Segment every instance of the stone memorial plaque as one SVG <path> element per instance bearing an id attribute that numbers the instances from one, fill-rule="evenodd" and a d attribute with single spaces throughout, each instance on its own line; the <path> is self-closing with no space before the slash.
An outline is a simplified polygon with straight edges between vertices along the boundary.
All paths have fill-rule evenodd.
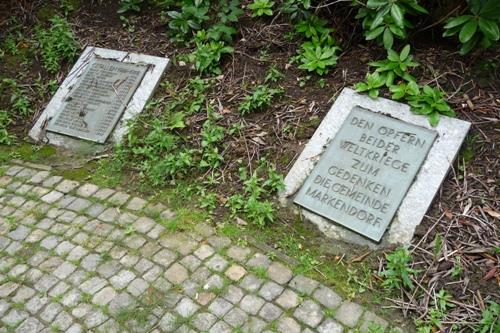
<path id="1" fill-rule="evenodd" d="M 53 132 L 101 143 L 105 142 L 119 120 L 133 95 L 140 84 L 149 66 L 134 63 L 130 63 L 107 59 L 93 58 L 87 66 L 71 91 L 62 102 L 60 107 L 48 124 L 47 130 Z"/>
<path id="2" fill-rule="evenodd" d="M 423 163 L 437 136 L 436 131 L 408 123 L 383 114 L 375 112 L 356 106 L 350 112 L 326 150 L 300 189 L 294 201 L 308 210 L 340 224 L 375 241 L 380 241 Z"/>

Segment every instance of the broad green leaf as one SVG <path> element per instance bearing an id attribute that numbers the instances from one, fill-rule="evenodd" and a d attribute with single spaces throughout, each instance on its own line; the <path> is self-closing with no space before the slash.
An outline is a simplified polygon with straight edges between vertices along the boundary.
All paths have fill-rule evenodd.
<path id="1" fill-rule="evenodd" d="M 383 36 L 383 44 L 385 49 L 391 49 L 394 41 L 393 34 L 389 28 L 385 28 Z"/>
<path id="2" fill-rule="evenodd" d="M 403 11 L 397 4 L 393 4 L 391 7 L 391 15 L 398 26 L 402 28 L 404 27 L 404 16 Z"/>
<path id="3" fill-rule="evenodd" d="M 409 44 L 405 46 L 402 50 L 400 54 L 400 61 L 402 61 L 402 62 L 406 60 L 410 52 L 410 46 Z"/>
<path id="4" fill-rule="evenodd" d="M 479 27 L 482 32 L 490 39 L 497 41 L 500 37 L 500 33 L 499 28 L 497 23 L 493 21 L 480 18 L 479 21 Z"/>
<path id="5" fill-rule="evenodd" d="M 439 121 L 439 113 L 437 112 L 432 112 L 428 115 L 428 119 L 429 123 L 432 127 L 436 127 L 438 125 Z"/>
<path id="6" fill-rule="evenodd" d="M 373 9 L 375 9 L 379 7 L 388 5 L 388 1 L 386 0 L 368 0 L 366 4 L 367 7 Z"/>
<path id="7" fill-rule="evenodd" d="M 368 87 L 366 83 L 362 82 L 358 83 L 357 83 L 355 87 L 358 92 L 363 92 L 369 89 L 368 88 Z"/>
<path id="8" fill-rule="evenodd" d="M 423 7 L 417 4 L 416 0 L 415 2 L 410 2 L 408 5 L 415 10 L 419 12 L 424 14 L 428 14 L 428 11 Z"/>
<path id="9" fill-rule="evenodd" d="M 395 62 L 399 62 L 400 58 L 399 54 L 393 50 L 391 48 L 389 51 L 388 49 L 388 54 L 387 58 L 391 61 Z"/>
<path id="10" fill-rule="evenodd" d="M 449 19 L 444 26 L 444 29 L 450 29 L 463 24 L 473 18 L 471 15 L 462 15 L 464 16 L 460 16 Z"/>
<path id="11" fill-rule="evenodd" d="M 500 16 L 500 6 L 498 0 L 487 0 L 483 5 L 479 13 L 479 16 L 483 18 L 493 20 L 497 20 Z"/>
<path id="12" fill-rule="evenodd" d="M 382 34 L 385 28 L 386 27 L 383 26 L 376 28 L 367 32 L 365 36 L 366 36 L 366 40 L 372 40 L 376 38 L 381 34 Z"/>
<path id="13" fill-rule="evenodd" d="M 464 55 L 470 52 L 475 46 L 479 40 L 479 38 L 477 35 L 476 38 L 473 38 L 466 43 L 462 45 L 462 46 L 459 52 L 462 55 Z"/>
<path id="14" fill-rule="evenodd" d="M 478 24 L 477 20 L 471 20 L 465 24 L 462 28 L 459 35 L 459 39 L 461 43 L 467 43 L 473 37 L 477 30 Z"/>
<path id="15" fill-rule="evenodd" d="M 379 94 L 379 90 L 377 89 L 371 89 L 371 91 L 370 89 L 368 93 L 369 97 L 371 97 L 373 99 L 377 98 Z"/>
<path id="16" fill-rule="evenodd" d="M 372 23 L 371 22 L 370 30 L 372 30 L 377 27 L 383 22 L 385 15 L 390 11 L 390 7 L 388 6 L 386 6 L 383 10 L 379 10 Z"/>

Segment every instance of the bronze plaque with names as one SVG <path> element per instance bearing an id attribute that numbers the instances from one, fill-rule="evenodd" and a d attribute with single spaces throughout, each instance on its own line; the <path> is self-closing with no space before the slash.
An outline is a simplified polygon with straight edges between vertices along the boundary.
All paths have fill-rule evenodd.
<path id="1" fill-rule="evenodd" d="M 104 143 L 121 117 L 126 107 L 142 80 L 148 68 L 147 65 L 123 62 L 107 59 L 93 58 L 89 63 L 71 91 L 64 99 L 60 108 L 49 122 L 47 130 L 53 132 L 100 143 Z"/>

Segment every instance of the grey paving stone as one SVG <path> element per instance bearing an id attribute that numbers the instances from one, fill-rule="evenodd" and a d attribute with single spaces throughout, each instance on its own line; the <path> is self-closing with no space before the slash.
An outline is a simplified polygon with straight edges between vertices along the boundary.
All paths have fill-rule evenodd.
<path id="1" fill-rule="evenodd" d="M 122 270 L 116 275 L 110 278 L 110 283 L 117 289 L 122 289 L 129 285 L 130 282 L 135 279 L 135 275 L 132 271 L 126 270 Z"/>
<path id="2" fill-rule="evenodd" d="M 311 295 L 316 288 L 317 288 L 319 284 L 320 283 L 316 281 L 306 277 L 302 275 L 296 275 L 289 283 L 289 285 L 293 288 L 298 291 L 302 294 L 309 295 Z"/>
<path id="3" fill-rule="evenodd" d="M 79 287 L 87 278 L 88 273 L 83 270 L 79 269 L 77 269 L 74 273 L 69 276 L 66 280 L 67 281 L 75 286 L 77 286 Z"/>
<path id="4" fill-rule="evenodd" d="M 33 297 L 25 304 L 25 309 L 33 315 L 37 313 L 48 301 L 48 298 L 44 296 L 39 296 L 37 295 Z"/>
<path id="5" fill-rule="evenodd" d="M 100 325 L 108 319 L 108 316 L 106 315 L 101 311 L 97 309 L 92 309 L 85 317 L 84 324 L 89 328 L 93 328 L 98 326 Z"/>
<path id="6" fill-rule="evenodd" d="M 61 311 L 54 320 L 51 325 L 51 327 L 55 327 L 63 331 L 66 331 L 73 323 L 73 319 L 67 312 L 63 311 Z"/>
<path id="7" fill-rule="evenodd" d="M 241 285 L 239 286 L 248 291 L 253 292 L 259 289 L 259 287 L 263 284 L 263 280 L 259 278 L 253 274 L 247 274 L 243 279 L 240 284 Z"/>
<path id="8" fill-rule="evenodd" d="M 76 270 L 76 266 L 71 263 L 67 262 L 63 262 L 57 269 L 53 271 L 53 275 L 60 279 L 64 279 L 70 275 Z"/>
<path id="9" fill-rule="evenodd" d="M 14 240 L 22 240 L 26 238 L 31 231 L 32 230 L 22 225 L 21 225 L 12 231 L 8 233 L 8 236 Z"/>
<path id="10" fill-rule="evenodd" d="M 43 271 L 46 272 L 52 272 L 57 268 L 63 263 L 63 260 L 58 257 L 49 257 L 48 259 L 41 264 L 40 264 L 38 268 Z"/>
<path id="11" fill-rule="evenodd" d="M 276 282 L 280 284 L 284 284 L 288 282 L 292 277 L 293 275 L 291 270 L 284 265 L 278 262 L 274 262 L 268 267 L 267 271 L 268 277 Z"/>
<path id="12" fill-rule="evenodd" d="M 97 254 L 90 254 L 88 255 L 82 259 L 81 263 L 81 267 L 86 270 L 89 271 L 95 271 L 95 270 L 102 260 L 102 258 Z"/>
<path id="13" fill-rule="evenodd" d="M 217 321 L 217 317 L 210 313 L 200 313 L 196 315 L 195 315 L 192 321 L 191 322 L 193 326 L 201 332 L 209 330 L 213 324 Z"/>
<path id="14" fill-rule="evenodd" d="M 91 201 L 81 198 L 77 198 L 77 199 L 73 201 L 70 205 L 68 205 L 67 209 L 77 212 L 82 212 L 92 205 L 93 204 Z"/>
<path id="15" fill-rule="evenodd" d="M 74 189 L 79 186 L 79 183 L 76 181 L 66 180 L 64 180 L 58 184 L 55 189 L 60 192 L 64 193 L 68 193 L 72 191 Z"/>
<path id="16" fill-rule="evenodd" d="M 73 289 L 64 295 L 61 301 L 61 304 L 67 307 L 73 307 L 77 305 L 80 300 L 82 295 L 81 294 L 78 290 L 74 289 Z"/>
<path id="17" fill-rule="evenodd" d="M 167 312 L 161 319 L 159 323 L 159 327 L 162 331 L 167 332 L 175 332 L 178 326 L 178 318 L 172 314 Z"/>
<path id="18" fill-rule="evenodd" d="M 291 309 L 297 307 L 300 301 L 300 300 L 297 294 L 293 291 L 289 289 L 285 289 L 281 295 L 276 299 L 276 303 L 285 309 Z"/>
<path id="19" fill-rule="evenodd" d="M 180 284 L 185 281 L 188 277 L 188 272 L 186 268 L 185 268 L 181 265 L 177 263 L 174 263 L 165 273 L 165 278 L 169 281 L 174 284 Z"/>
<path id="20" fill-rule="evenodd" d="M 330 309 L 334 309 L 338 307 L 341 303 L 342 302 L 342 298 L 336 293 L 332 290 L 331 289 L 324 286 L 320 286 L 313 294 L 313 298 L 323 305 L 324 306 Z"/>
<path id="21" fill-rule="evenodd" d="M 77 319 L 81 319 L 85 317 L 91 311 L 92 307 L 90 304 L 86 304 L 84 303 L 78 305 L 74 308 L 73 308 L 71 312 L 73 316 L 77 318 Z"/>
<path id="22" fill-rule="evenodd" d="M 341 325 L 337 322 L 329 318 L 326 318 L 321 325 L 317 327 L 318 332 L 321 333 L 343 333 L 343 326 Z"/>
<path id="23" fill-rule="evenodd" d="M 41 241 L 40 246 L 44 248 L 49 250 L 53 249 L 61 242 L 61 238 L 58 236 L 54 236 L 52 235 L 45 238 Z"/>
<path id="24" fill-rule="evenodd" d="M 213 301 L 212 302 L 208 308 L 211 313 L 220 318 L 222 318 L 233 306 L 231 303 L 222 298 L 218 297 Z"/>
<path id="25" fill-rule="evenodd" d="M 106 208 L 98 217 L 99 220 L 106 222 L 116 222 L 118 219 L 120 213 L 118 209 L 116 208 Z"/>
<path id="26" fill-rule="evenodd" d="M 130 196 L 129 194 L 122 192 L 117 192 L 107 199 L 109 203 L 113 204 L 114 205 L 120 206 L 126 203 L 128 200 Z"/>
<path id="27" fill-rule="evenodd" d="M 335 319 L 344 325 L 351 327 L 355 327 L 359 320 L 363 312 L 363 308 L 359 305 L 355 303 L 346 301 L 342 303 L 336 311 L 335 315 Z"/>
<path id="28" fill-rule="evenodd" d="M 208 278 L 203 286 L 203 289 L 206 290 L 221 290 L 224 286 L 224 279 L 220 276 L 216 274 L 213 274 Z"/>
<path id="29" fill-rule="evenodd" d="M 204 306 L 211 302 L 216 296 L 213 292 L 200 292 L 202 293 L 197 293 L 194 297 L 197 302 L 201 305 Z"/>
<path id="30" fill-rule="evenodd" d="M 49 303 L 45 308 L 40 314 L 40 318 L 44 321 L 48 323 L 51 323 L 54 319 L 62 310 L 63 309 L 61 305 L 57 303 Z"/>
<path id="31" fill-rule="evenodd" d="M 86 214 L 95 218 L 99 216 L 106 208 L 105 206 L 99 203 L 95 203 L 89 207 L 86 211 Z"/>
<path id="32" fill-rule="evenodd" d="M 72 223 L 77 216 L 77 215 L 75 212 L 67 211 L 64 210 L 56 219 L 61 222 L 68 223 Z"/>
<path id="33" fill-rule="evenodd" d="M 8 274 L 9 276 L 14 277 L 18 277 L 22 274 L 26 272 L 29 268 L 30 267 L 24 264 L 20 264 L 15 266 L 8 272 Z"/>
<path id="34" fill-rule="evenodd" d="M 165 228 L 162 226 L 158 224 L 157 224 L 148 232 L 147 236 L 153 239 L 157 239 L 160 237 L 161 233 L 165 231 Z"/>
<path id="35" fill-rule="evenodd" d="M 14 326 L 20 323 L 25 319 L 28 317 L 28 313 L 24 311 L 17 309 L 12 309 L 5 315 L 1 318 L 1 321 L 10 326 Z"/>
<path id="36" fill-rule="evenodd" d="M 269 257 L 260 253 L 255 253 L 254 256 L 247 261 L 247 266 L 254 268 L 263 268 L 267 269 L 271 263 Z"/>
<path id="37" fill-rule="evenodd" d="M 58 280 L 56 277 L 46 274 L 45 274 L 34 284 L 34 288 L 39 291 L 42 292 L 46 292 L 58 282 Z"/>
<path id="38" fill-rule="evenodd" d="M 15 165 L 17 166 L 12 166 L 8 169 L 5 171 L 5 175 L 12 176 L 14 176 L 20 172 L 23 168 L 24 167 L 20 166 Z"/>
<path id="39" fill-rule="evenodd" d="M 137 197 L 133 197 L 129 202 L 126 207 L 127 209 L 135 211 L 139 211 L 143 209 L 146 205 L 147 203 L 144 199 Z"/>
<path id="40" fill-rule="evenodd" d="M 215 252 L 213 248 L 208 245 L 204 244 L 200 246 L 194 253 L 199 259 L 204 260 L 209 257 Z"/>
<path id="41" fill-rule="evenodd" d="M 81 325 L 77 323 L 75 325 L 74 323 L 71 327 L 70 326 L 66 332 L 67 333 L 82 333 L 83 331 L 83 329 Z"/>
<path id="42" fill-rule="evenodd" d="M 113 298 L 109 304 L 109 310 L 112 315 L 115 316 L 122 310 L 131 308 L 135 303 L 134 299 L 127 293 L 126 292 L 122 292 L 117 295 Z"/>
<path id="43" fill-rule="evenodd" d="M 61 281 L 52 288 L 48 294 L 51 297 L 57 297 L 65 293 L 70 287 L 70 286 L 63 281 Z"/>
<path id="44" fill-rule="evenodd" d="M 207 240 L 211 246 L 218 250 L 220 250 L 230 245 L 231 243 L 230 239 L 228 237 L 222 236 L 211 236 L 207 238 Z"/>
<path id="45" fill-rule="evenodd" d="M 127 267 L 132 267 L 139 261 L 139 257 L 135 255 L 131 254 L 127 254 L 120 259 L 120 263 Z"/>
<path id="46" fill-rule="evenodd" d="M 261 288 L 258 293 L 261 297 L 268 301 L 271 301 L 275 299 L 283 292 L 284 288 L 278 284 L 272 281 L 267 281 Z"/>
<path id="47" fill-rule="evenodd" d="M 250 249 L 237 246 L 236 247 L 235 245 L 230 247 L 227 251 L 227 256 L 237 261 L 241 262 L 245 261 L 248 256 L 250 255 L 251 251 Z"/>
<path id="48" fill-rule="evenodd" d="M 234 304 L 238 303 L 242 298 L 244 294 L 243 290 L 233 285 L 229 285 L 226 289 L 222 296 L 223 296 L 223 298 Z"/>
<path id="49" fill-rule="evenodd" d="M 171 266 L 169 265 L 173 262 L 174 262 L 177 257 L 172 251 L 165 249 L 164 249 L 155 254 L 152 259 L 157 263 L 165 267 Z"/>
<path id="50" fill-rule="evenodd" d="M 49 204 L 53 204 L 54 203 L 63 197 L 64 194 L 58 191 L 51 191 L 43 196 L 42 198 L 41 196 L 41 200 Z"/>
<path id="51" fill-rule="evenodd" d="M 101 278 L 97 277 L 93 277 L 83 283 L 80 287 L 80 289 L 84 292 L 88 294 L 93 295 L 103 288 L 107 283 L 107 281 Z"/>
<path id="52" fill-rule="evenodd" d="M 132 235 L 126 238 L 125 237 L 124 243 L 128 248 L 136 250 L 140 248 L 146 243 L 146 239 L 138 235 Z"/>
<path id="53" fill-rule="evenodd" d="M 240 309 L 235 307 L 235 308 L 231 309 L 224 317 L 224 321 L 233 327 L 241 327 L 247 321 L 248 317 L 248 316 L 245 312 Z"/>
<path id="54" fill-rule="evenodd" d="M 242 330 L 245 333 L 262 333 L 267 324 L 266 322 L 259 318 L 254 316 L 251 316 L 245 324 L 243 325 Z"/>
<path id="55" fill-rule="evenodd" d="M 122 329 L 118 323 L 114 320 L 113 319 L 109 319 L 109 320 L 100 325 L 97 329 L 97 333 L 121 333 Z M 150 325 L 144 325 L 138 330 L 136 331 L 145 330 L 145 331 L 150 328 Z"/>
<path id="56" fill-rule="evenodd" d="M 246 295 L 241 300 L 239 305 L 241 309 L 250 314 L 255 315 L 256 315 L 264 304 L 265 302 L 263 299 L 257 296 L 253 295 Z"/>
<path id="57" fill-rule="evenodd" d="M 323 314 L 320 306 L 314 302 L 310 300 L 306 300 L 295 310 L 294 315 L 295 318 L 309 326 L 314 328 L 321 322 L 323 318 Z"/>
<path id="58" fill-rule="evenodd" d="M 175 309 L 178 314 L 183 317 L 186 318 L 190 317 L 196 313 L 196 312 L 199 308 L 199 306 L 190 299 L 186 297 L 184 297 L 184 298 L 180 300 Z"/>
<path id="59" fill-rule="evenodd" d="M 76 192 L 77 195 L 82 197 L 87 198 L 91 196 L 92 194 L 96 193 L 99 188 L 99 187 L 93 184 L 87 183 L 78 188 Z"/>
<path id="60" fill-rule="evenodd" d="M 181 259 L 180 263 L 190 271 L 192 272 L 194 271 L 200 266 L 201 262 L 198 258 L 193 255 L 189 255 Z"/>
<path id="61" fill-rule="evenodd" d="M 360 328 L 360 332 L 363 333 L 367 333 L 371 332 L 370 327 L 371 325 L 375 325 L 384 329 L 384 330 L 388 327 L 389 323 L 385 320 L 374 313 L 370 311 L 366 311 L 363 315 L 362 320 L 361 319 L 362 324 Z"/>
<path id="62" fill-rule="evenodd" d="M 25 320 L 15 331 L 17 333 L 34 333 L 42 331 L 44 327 L 44 326 L 40 321 L 33 317 L 30 317 Z"/>
<path id="63" fill-rule="evenodd" d="M 74 261 L 79 260 L 83 257 L 88 254 L 88 251 L 84 248 L 82 246 L 78 245 L 79 246 L 74 247 L 69 253 L 66 259 L 70 261 Z"/>
<path id="64" fill-rule="evenodd" d="M 232 328 L 227 324 L 223 321 L 218 321 L 209 331 L 209 333 L 230 333 L 232 332 Z"/>
<path id="65" fill-rule="evenodd" d="M 35 290 L 32 289 L 32 288 L 25 286 L 21 286 L 17 291 L 14 297 L 12 297 L 12 301 L 15 303 L 17 303 L 24 302 L 30 298 L 35 295 Z"/>
<path id="66" fill-rule="evenodd" d="M 113 288 L 109 287 L 106 287 L 101 290 L 95 294 L 92 300 L 93 303 L 99 305 L 99 306 L 103 306 L 107 304 L 113 300 L 116 296 L 117 294 Z"/>
<path id="67" fill-rule="evenodd" d="M 92 196 L 97 199 L 102 200 L 104 200 L 111 196 L 115 191 L 111 189 L 107 188 L 106 188 L 98 190 L 96 193 L 95 192 Z"/>
<path id="68" fill-rule="evenodd" d="M 277 331 L 281 333 L 299 333 L 301 332 L 301 328 L 299 324 L 293 319 L 289 317 L 283 317 L 278 321 L 277 326 Z"/>
<path id="69" fill-rule="evenodd" d="M 109 278 L 118 273 L 121 267 L 120 263 L 118 261 L 114 260 L 110 260 L 101 264 L 97 269 L 98 274 L 105 278 Z"/>
<path id="70" fill-rule="evenodd" d="M 280 317 L 283 312 L 280 308 L 275 305 L 271 303 L 265 303 L 264 305 L 259 312 L 259 315 L 266 321 L 270 322 Z"/>
<path id="71" fill-rule="evenodd" d="M 146 233 L 152 229 L 156 224 L 157 223 L 153 220 L 147 217 L 139 217 L 133 224 L 134 229 L 138 232 L 142 233 Z"/>
<path id="72" fill-rule="evenodd" d="M 137 278 L 129 284 L 127 288 L 128 292 L 134 296 L 138 297 L 139 296 L 145 292 L 149 286 L 149 285 L 146 281 L 141 278 Z"/>
<path id="73" fill-rule="evenodd" d="M 74 201 L 76 200 L 76 197 L 72 196 L 73 195 L 65 194 L 60 200 L 55 203 L 56 206 L 60 208 L 65 208 L 69 205 Z"/>

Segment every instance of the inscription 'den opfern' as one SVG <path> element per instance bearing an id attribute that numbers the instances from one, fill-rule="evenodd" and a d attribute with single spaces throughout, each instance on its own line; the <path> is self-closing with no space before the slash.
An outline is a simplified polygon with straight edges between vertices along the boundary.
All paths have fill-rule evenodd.
<path id="1" fill-rule="evenodd" d="M 376 241 L 380 241 L 420 168 L 437 136 L 437 132 L 358 107 L 354 107 L 296 196 L 295 202 L 313 212 L 325 217 Z"/>
<path id="2" fill-rule="evenodd" d="M 148 66 L 131 63 L 127 63 L 109 59 L 93 58 L 89 63 L 71 91 L 65 99 L 53 118 L 49 123 L 47 130 L 50 131 L 96 142 L 104 143 L 121 117 L 126 107 L 142 80 L 147 70 Z"/>

